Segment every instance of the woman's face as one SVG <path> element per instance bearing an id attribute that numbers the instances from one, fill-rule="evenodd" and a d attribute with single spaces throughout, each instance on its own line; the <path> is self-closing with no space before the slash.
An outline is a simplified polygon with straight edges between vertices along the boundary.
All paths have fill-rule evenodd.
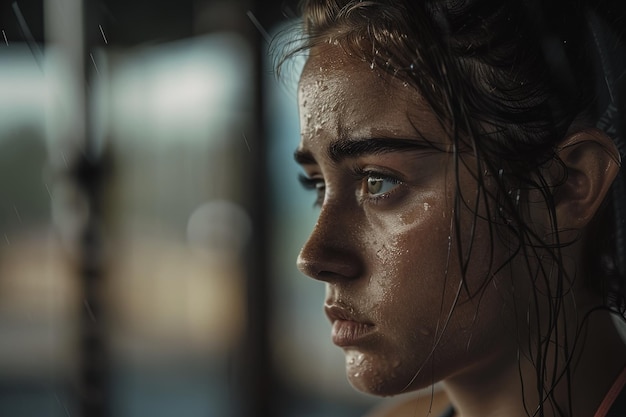
<path id="1" fill-rule="evenodd" d="M 487 221 L 476 220 L 471 251 L 469 247 L 475 210 L 480 214 L 485 210 L 484 201 L 476 198 L 475 160 L 468 156 L 462 157 L 457 171 L 448 138 L 432 112 L 417 92 L 399 80 L 371 69 L 368 63 L 349 56 L 338 46 L 329 45 L 313 49 L 300 80 L 299 97 L 301 141 L 295 156 L 306 173 L 305 185 L 317 190 L 320 214 L 314 229 L 299 255 L 298 266 L 306 275 L 326 282 L 326 312 L 332 323 L 332 341 L 345 351 L 348 378 L 357 389 L 377 395 L 390 395 L 426 386 L 441 379 L 497 372 L 516 358 L 517 341 L 512 287 L 516 279 L 509 266 L 490 277 L 507 259 L 509 252 L 499 239 L 493 246 Z M 468 256 L 465 286 L 462 282 L 461 262 Z M 462 192 L 456 210 L 455 197 L 457 184 Z M 455 225 L 455 209 L 460 223 L 458 234 Z M 524 289 L 518 284 L 514 293 L 523 294 Z M 428 142 L 439 144 L 436 151 Z"/>

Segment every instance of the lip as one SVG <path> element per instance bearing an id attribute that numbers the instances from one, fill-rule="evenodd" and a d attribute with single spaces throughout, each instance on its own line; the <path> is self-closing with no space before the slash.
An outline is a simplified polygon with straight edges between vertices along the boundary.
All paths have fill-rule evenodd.
<path id="1" fill-rule="evenodd" d="M 325 312 L 332 324 L 332 340 L 334 344 L 340 347 L 345 347 L 356 346 L 369 336 L 374 331 L 374 325 L 357 317 L 347 309 L 343 307 L 335 305 L 326 305 Z"/>

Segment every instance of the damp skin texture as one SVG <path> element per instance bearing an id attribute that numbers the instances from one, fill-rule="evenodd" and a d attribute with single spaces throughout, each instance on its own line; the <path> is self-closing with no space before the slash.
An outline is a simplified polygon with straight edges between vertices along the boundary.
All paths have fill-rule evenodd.
<path id="1" fill-rule="evenodd" d="M 340 47 L 331 44 L 312 49 L 299 85 L 301 139 L 296 156 L 308 181 L 317 187 L 319 218 L 298 258 L 298 266 L 307 276 L 326 282 L 325 306 L 332 308 L 331 321 L 343 320 L 367 324 L 369 332 L 353 341 L 342 339 L 348 379 L 356 389 L 376 395 L 392 395 L 425 387 L 438 380 L 490 376 L 496 381 L 499 375 L 517 375 L 517 327 L 514 323 L 514 305 L 529 306 L 511 295 L 524 298 L 527 290 L 518 281 L 514 293 L 512 284 L 518 280 L 508 267 L 494 276 L 479 297 L 470 297 L 460 288 L 461 276 L 453 219 L 454 198 L 456 183 L 452 154 L 445 149 L 449 141 L 434 115 L 417 91 L 362 61 L 347 55 Z M 491 264 L 502 264 L 509 255 L 503 244 L 492 247 L 487 222 L 478 220 L 467 276 L 467 287 L 474 292 L 485 282 Z M 468 231 L 474 218 L 470 208 L 475 200 L 476 183 L 470 171 L 461 165 L 459 179 L 464 203 L 460 207 L 461 230 Z M 425 144 L 424 138 L 439 144 L 442 150 L 436 150 Z M 461 234 L 460 239 L 466 246 L 469 238 Z"/>

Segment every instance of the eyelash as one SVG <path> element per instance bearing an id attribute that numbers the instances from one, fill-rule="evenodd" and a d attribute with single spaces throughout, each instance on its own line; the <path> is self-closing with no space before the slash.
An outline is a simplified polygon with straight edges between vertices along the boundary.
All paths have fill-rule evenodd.
<path id="1" fill-rule="evenodd" d="M 361 184 L 361 194 L 363 195 L 362 199 L 367 200 L 373 203 L 377 203 L 389 197 L 394 191 L 397 185 L 403 184 L 402 181 L 395 177 L 375 171 L 356 168 L 355 171 L 355 177 Z M 322 178 L 311 178 L 299 173 L 299 181 L 305 190 L 316 191 L 317 195 L 313 206 L 320 207 L 324 201 L 325 184 Z M 394 186 L 391 190 L 375 195 L 370 193 L 368 197 L 367 182 L 367 181 L 371 179 L 387 181 L 393 184 Z"/>
<path id="2" fill-rule="evenodd" d="M 303 188 L 308 191 L 316 191 L 316 199 L 314 202 L 314 207 L 321 207 L 323 201 L 325 188 L 325 184 L 323 180 L 319 178 L 311 178 L 306 176 L 302 174 L 299 174 L 298 179 Z"/>

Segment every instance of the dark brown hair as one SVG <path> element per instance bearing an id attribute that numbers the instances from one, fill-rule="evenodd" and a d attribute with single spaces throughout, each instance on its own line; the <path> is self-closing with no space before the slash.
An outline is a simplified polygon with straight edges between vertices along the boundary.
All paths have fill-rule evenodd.
<path id="1" fill-rule="evenodd" d="M 556 147 L 568 132 L 597 125 L 607 107 L 606 96 L 611 94 L 598 87 L 599 81 L 606 78 L 600 63 L 602 54 L 622 53 L 619 34 L 612 29 L 622 18 L 618 2 L 594 2 L 593 8 L 584 1 L 572 1 L 432 0 L 421 1 L 373 0 L 310 0 L 302 2 L 302 36 L 287 57 L 326 42 L 336 42 L 349 53 L 410 84 L 421 92 L 453 139 L 456 152 L 473 152 L 484 166 L 478 175 L 481 182 L 483 173 L 495 177 L 499 184 L 498 207 L 493 207 L 520 239 L 520 251 L 527 244 L 536 242 L 519 216 L 519 205 L 525 189 L 544 189 L 545 203 L 553 209 L 550 190 L 538 170 L 548 162 L 559 163 Z M 602 238 L 609 245 L 597 245 L 597 231 L 612 232 L 616 215 L 611 206 L 597 215 L 590 240 L 594 240 L 586 266 L 596 276 L 590 286 L 605 293 L 605 298 L 624 309 L 624 294 L 607 294 L 621 285 L 610 284 L 597 279 L 598 271 L 604 277 L 620 277 L 618 252 L 613 239 Z M 601 21 L 606 27 L 600 28 L 612 36 L 602 51 L 598 51 L 597 34 L 589 28 L 592 19 Z M 619 117 L 607 132 L 619 142 Z M 617 79 L 612 89 L 622 95 L 624 81 Z M 558 229 L 556 215 L 553 226 Z"/>

